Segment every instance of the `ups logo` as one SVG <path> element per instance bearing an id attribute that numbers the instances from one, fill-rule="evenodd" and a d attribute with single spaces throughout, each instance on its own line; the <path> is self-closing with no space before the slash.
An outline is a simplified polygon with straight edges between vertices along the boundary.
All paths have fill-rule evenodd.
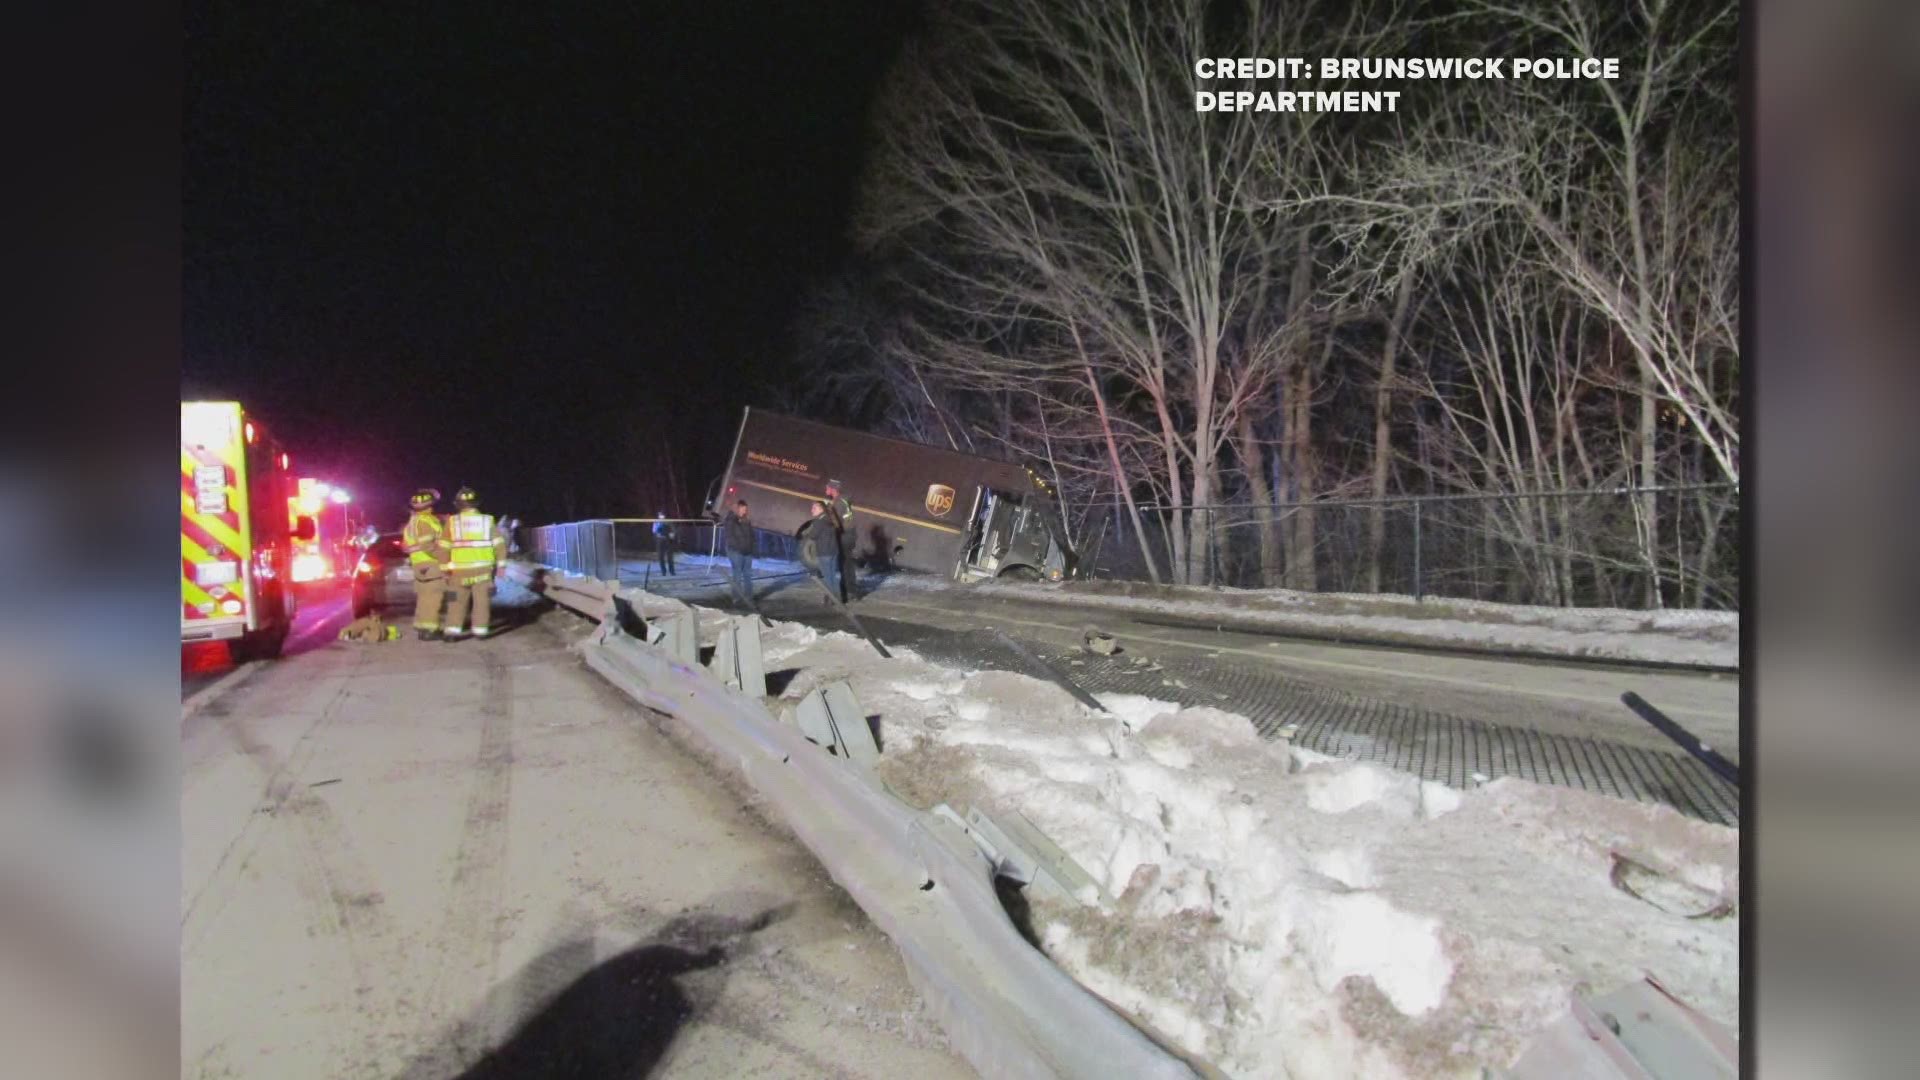
<path id="1" fill-rule="evenodd" d="M 932 516 L 941 517 L 950 512 L 954 504 L 956 492 L 952 487 L 939 484 L 930 484 L 925 499 L 925 507 Z"/>

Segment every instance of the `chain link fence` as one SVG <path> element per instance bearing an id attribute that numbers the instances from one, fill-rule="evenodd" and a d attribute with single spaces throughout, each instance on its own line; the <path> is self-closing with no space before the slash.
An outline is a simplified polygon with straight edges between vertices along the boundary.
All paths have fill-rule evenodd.
<path id="1" fill-rule="evenodd" d="M 1287 588 L 1312 592 L 1400 594 L 1568 607 L 1739 609 L 1740 505 L 1738 487 L 1726 483 L 1658 487 L 1486 495 L 1440 495 L 1271 505 L 1141 506 L 1145 545 L 1164 581 L 1246 588 Z M 1143 545 L 1124 506 L 1102 508 L 1086 516 L 1093 524 L 1081 543 L 1083 577 L 1149 581 Z"/>
<path id="2" fill-rule="evenodd" d="M 605 580 L 644 576 L 648 565 L 658 565 L 659 553 L 654 527 L 660 520 L 648 518 L 608 518 L 521 528 L 517 540 L 528 557 L 544 565 Z M 718 523 L 702 518 L 666 520 L 674 529 L 673 545 L 676 564 L 702 565 L 709 561 L 724 563 L 726 557 Z M 798 561 L 798 543 L 792 535 L 754 527 L 756 558 Z"/>
<path id="3" fill-rule="evenodd" d="M 522 552 L 535 562 L 572 573 L 605 580 L 618 578 L 618 562 L 615 544 L 615 524 L 612 520 L 600 519 L 540 526 L 521 526 L 515 539 Z"/>

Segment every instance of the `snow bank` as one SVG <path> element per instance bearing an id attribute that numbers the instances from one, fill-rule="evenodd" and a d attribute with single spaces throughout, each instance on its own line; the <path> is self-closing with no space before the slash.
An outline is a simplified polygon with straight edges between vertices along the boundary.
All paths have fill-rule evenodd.
<path id="1" fill-rule="evenodd" d="M 1507 779 L 1464 793 L 1370 764 L 1347 762 L 1261 740 L 1245 717 L 1127 695 L 1106 695 L 1107 715 L 1083 707 L 1057 686 L 1008 672 L 958 672 L 909 655 L 883 662 L 859 639 L 780 626 L 767 635 L 769 655 L 800 671 L 783 695 L 795 699 L 825 679 L 849 678 L 867 711 L 881 716 L 882 777 L 908 801 L 1019 810 L 1078 861 L 1114 899 L 1108 909 L 1033 905 L 1033 932 L 1047 953 L 1087 986 L 1235 1076 L 1470 1076 L 1511 1063 L 1533 1036 L 1561 1014 L 1576 985 L 1604 991 L 1648 973 L 1711 1016 L 1738 1026 L 1738 918 L 1688 919 L 1621 890 L 1612 880 L 1617 852 L 1673 878 L 1675 887 L 1731 899 L 1738 890 L 1738 833 L 1656 807 Z"/>
<path id="2" fill-rule="evenodd" d="M 814 644 L 821 637 L 815 629 L 805 624 L 793 622 L 781 622 L 761 632 L 763 662 L 769 670 L 784 664 L 790 657 Z"/>

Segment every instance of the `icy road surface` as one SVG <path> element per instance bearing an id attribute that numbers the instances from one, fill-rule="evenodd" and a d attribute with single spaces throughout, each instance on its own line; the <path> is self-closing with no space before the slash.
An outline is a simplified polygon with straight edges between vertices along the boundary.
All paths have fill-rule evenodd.
<path id="1" fill-rule="evenodd" d="M 182 726 L 182 1074 L 189 1077 L 852 1076 L 970 1076 L 921 1007 L 895 951 L 795 841 L 766 827 L 735 791 L 686 754 L 565 650 L 565 615 L 547 615 L 486 642 L 440 645 L 407 640 L 378 646 L 316 641 L 281 662 L 259 665 L 221 692 L 188 701 Z"/>

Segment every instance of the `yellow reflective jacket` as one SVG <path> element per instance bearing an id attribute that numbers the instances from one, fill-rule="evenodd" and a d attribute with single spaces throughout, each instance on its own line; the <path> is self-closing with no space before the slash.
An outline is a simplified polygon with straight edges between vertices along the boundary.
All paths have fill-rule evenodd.
<path id="1" fill-rule="evenodd" d="M 403 548 L 408 554 L 410 564 L 416 569 L 427 564 L 446 564 L 448 560 L 448 546 L 445 535 L 447 529 L 439 516 L 430 512 L 415 511 L 410 517 L 402 533 Z"/>
<path id="2" fill-rule="evenodd" d="M 467 582 L 481 580 L 492 576 L 497 565 L 504 564 L 507 552 L 507 542 L 494 517 L 476 510 L 464 510 L 450 516 L 447 523 L 451 556 L 451 569 L 456 581 Z"/>

